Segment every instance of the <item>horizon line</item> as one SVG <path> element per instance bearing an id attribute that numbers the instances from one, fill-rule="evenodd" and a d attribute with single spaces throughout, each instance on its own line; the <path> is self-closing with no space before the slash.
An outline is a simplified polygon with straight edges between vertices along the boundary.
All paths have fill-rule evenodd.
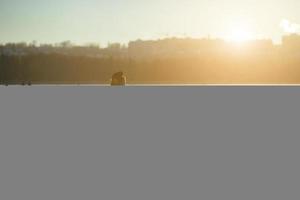
<path id="1" fill-rule="evenodd" d="M 123 46 L 128 46 L 130 42 L 141 41 L 157 41 L 171 39 L 182 39 L 203 40 L 219 40 L 228 43 L 236 43 L 233 41 L 231 41 L 225 38 L 208 36 L 204 37 L 183 36 L 173 35 L 175 36 L 170 36 L 151 38 L 139 38 L 126 41 L 128 42 L 114 41 L 115 42 L 108 41 L 106 45 L 102 47 L 106 47 L 112 44 L 119 44 Z M 20 41 L 2 41 L 1 40 L 0 45 L 13 44 L 20 44 L 24 43 L 28 45 L 33 44 L 36 46 L 45 45 L 58 45 L 64 42 L 68 42 L 73 46 L 86 46 L 93 45 L 102 46 L 100 41 L 79 42 L 75 42 L 71 40 L 64 40 L 53 42 L 40 42 L 36 40 L 26 41 L 18 40 Z M 284 34 L 281 36 L 281 40 L 278 42 L 271 38 L 266 37 L 262 37 L 252 38 L 244 41 L 244 43 L 247 43 L 257 41 L 271 41 L 273 45 L 281 45 L 282 43 L 282 39 L 287 36 L 297 35 L 300 36 L 300 34 L 298 33 L 290 33 L 288 34 Z"/>

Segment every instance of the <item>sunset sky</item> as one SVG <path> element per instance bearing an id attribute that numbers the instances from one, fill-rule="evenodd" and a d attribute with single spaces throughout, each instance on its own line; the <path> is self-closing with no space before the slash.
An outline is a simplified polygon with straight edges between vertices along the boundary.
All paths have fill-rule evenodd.
<path id="1" fill-rule="evenodd" d="M 300 11 L 299 13 L 300 4 L 299 0 L 205 0 L 188 0 L 184 1 L 174 0 L 64 0 L 0 0 L 0 43 L 22 41 L 29 42 L 35 40 L 41 43 L 54 43 L 66 40 L 70 40 L 76 43 L 83 44 L 91 42 L 95 42 L 105 45 L 109 42 L 119 42 L 123 43 L 140 38 L 143 39 L 153 39 L 172 36 L 208 37 L 206 36 L 228 39 L 235 39 L 270 38 L 279 43 L 282 35 L 288 33 L 295 33 L 300 31 Z"/>

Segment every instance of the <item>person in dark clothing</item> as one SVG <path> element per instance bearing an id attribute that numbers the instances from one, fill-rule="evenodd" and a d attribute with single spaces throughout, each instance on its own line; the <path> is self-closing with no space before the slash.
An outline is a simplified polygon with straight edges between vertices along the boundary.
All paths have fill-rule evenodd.
<path id="1" fill-rule="evenodd" d="M 114 74 L 113 75 L 111 81 L 111 86 L 125 86 L 126 84 L 126 78 L 123 73 L 124 72 L 118 72 Z"/>

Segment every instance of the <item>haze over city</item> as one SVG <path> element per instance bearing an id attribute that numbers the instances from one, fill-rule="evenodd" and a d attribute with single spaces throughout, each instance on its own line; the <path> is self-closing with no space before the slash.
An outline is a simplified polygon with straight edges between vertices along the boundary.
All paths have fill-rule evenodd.
<path id="1" fill-rule="evenodd" d="M 190 0 L 186 1 L 166 0 L 122 0 L 29 0 L 25 1 L 17 0 L 0 0 L 0 84 L 4 85 L 59 84 L 131 84 L 300 84 L 300 21 L 300 0 L 263 0 L 259 1 L 247 0 Z"/>

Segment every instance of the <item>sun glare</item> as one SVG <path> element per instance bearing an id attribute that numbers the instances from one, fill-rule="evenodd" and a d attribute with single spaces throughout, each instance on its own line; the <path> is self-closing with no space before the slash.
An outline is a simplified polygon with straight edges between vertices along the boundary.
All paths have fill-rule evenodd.
<path id="1" fill-rule="evenodd" d="M 242 26 L 236 26 L 231 29 L 231 30 L 228 34 L 226 38 L 226 40 L 230 41 L 231 42 L 237 43 L 239 44 L 244 43 L 252 39 L 253 39 L 253 35 L 251 31 L 248 27 Z"/>

